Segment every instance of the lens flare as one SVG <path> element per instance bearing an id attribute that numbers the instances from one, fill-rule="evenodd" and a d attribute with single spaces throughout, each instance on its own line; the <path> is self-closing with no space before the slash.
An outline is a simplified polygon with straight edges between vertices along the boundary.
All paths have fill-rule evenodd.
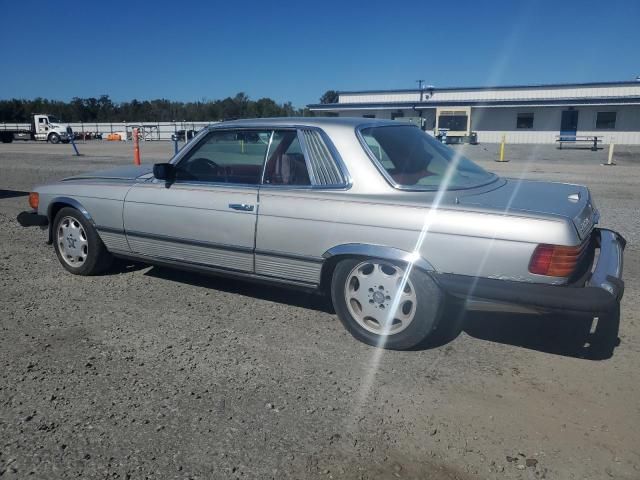
<path id="1" fill-rule="evenodd" d="M 372 351 L 370 359 L 366 364 L 366 370 L 358 394 L 357 400 L 354 404 L 353 420 L 357 421 L 366 402 L 370 395 L 383 356 L 386 351 L 384 348 L 388 337 L 388 333 L 392 325 L 394 314 L 397 310 L 401 299 L 400 294 L 403 290 L 410 276 L 416 261 L 421 258 L 420 251 L 430 230 L 438 215 L 440 207 L 459 163 L 460 159 L 463 155 L 464 149 L 456 150 L 453 158 L 446 171 L 442 181 L 431 205 L 425 214 L 422 228 L 412 251 L 407 257 L 407 265 L 398 290 L 398 295 L 394 298 L 381 334 L 376 348 Z M 517 183 L 506 204 L 502 214 L 507 215 L 511 209 L 514 200 L 517 196 L 525 176 L 530 170 L 530 166 L 537 154 L 539 147 L 535 147 L 532 152 L 524 161 L 515 178 L 508 180 Z M 478 266 L 474 280 L 467 294 L 467 299 L 471 298 L 477 284 L 478 277 L 483 270 L 494 246 L 496 237 L 500 232 L 496 230 L 488 239 L 488 245 Z M 437 364 L 437 359 L 432 362 L 434 369 Z M 457 314 L 464 315 L 464 311 Z"/>
<path id="2" fill-rule="evenodd" d="M 438 209 L 449 186 L 462 154 L 457 149 L 452 161 L 446 171 L 433 202 L 425 215 L 422 229 L 407 263 L 407 268 L 402 278 L 398 293 L 402 292 L 410 275 L 416 260 L 420 257 L 420 251 L 431 226 L 438 215 Z M 528 4 L 520 7 L 520 14 L 512 26 L 509 33 L 505 38 L 501 54 L 497 56 L 487 83 L 495 84 L 502 78 L 509 65 L 522 31 L 530 16 L 532 5 Z M 382 334 L 378 343 L 377 348 L 373 349 L 370 361 L 366 363 L 366 371 L 358 395 L 358 399 L 355 403 L 352 419 L 356 422 L 365 403 L 370 394 L 381 360 L 388 335 Z M 503 213 L 507 214 L 511 207 L 512 203 L 520 188 L 521 183 L 531 161 L 537 152 L 537 146 L 525 162 L 516 180 L 517 184 L 505 208 Z M 475 290 L 478 276 L 482 271 L 492 249 L 498 232 L 494 232 L 477 270 L 475 281 L 470 289 L 469 295 Z M 389 310 L 392 318 L 399 304 L 400 297 L 398 294 Z M 481 107 L 474 119 L 474 124 L 480 124 L 483 114 Z M 387 334 L 392 324 L 393 318 L 387 320 L 384 326 Z M 434 367 L 438 362 L 433 362 Z"/>
<path id="3" fill-rule="evenodd" d="M 525 175 L 530 171 L 529 167 L 537 153 L 539 147 L 536 146 L 533 150 L 531 154 L 527 157 L 518 173 L 517 177 L 509 179 L 509 181 L 515 182 L 515 186 L 502 212 L 502 215 L 508 215 L 514 200 L 519 192 Z M 473 294 L 477 286 L 478 280 L 482 271 L 483 271 L 494 246 L 496 238 L 499 232 L 495 229 L 489 238 L 489 243 L 480 261 L 472 282 L 466 294 L 466 302 L 473 298 Z M 464 315 L 464 311 L 460 311 L 457 315 Z"/>
<path id="4" fill-rule="evenodd" d="M 373 349 L 358 395 L 357 401 L 354 405 L 355 409 L 352 419 L 359 418 L 361 410 L 369 396 L 375 378 L 379 369 L 380 363 L 385 350 L 386 341 L 401 299 L 401 295 L 405 288 L 416 261 L 421 257 L 420 253 L 422 246 L 431 227 L 437 217 L 439 208 L 460 162 L 461 154 L 456 151 L 444 174 L 443 179 L 436 193 L 433 201 L 425 214 L 422 228 L 412 251 L 407 258 L 406 268 L 401 280 L 387 317 L 384 323 L 382 332 L 379 336 L 377 348 Z"/>

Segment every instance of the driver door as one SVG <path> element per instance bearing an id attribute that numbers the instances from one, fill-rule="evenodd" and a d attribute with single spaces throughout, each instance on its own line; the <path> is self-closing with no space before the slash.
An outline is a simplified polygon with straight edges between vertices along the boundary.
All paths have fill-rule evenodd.
<path id="1" fill-rule="evenodd" d="M 190 264 L 218 267 L 236 271 L 254 272 L 255 233 L 258 205 L 258 190 L 271 132 L 246 130 L 213 130 L 206 135 L 176 164 L 176 181 L 168 182 L 155 179 L 134 186 L 126 196 L 124 208 L 124 224 L 128 241 L 133 253 Z"/>

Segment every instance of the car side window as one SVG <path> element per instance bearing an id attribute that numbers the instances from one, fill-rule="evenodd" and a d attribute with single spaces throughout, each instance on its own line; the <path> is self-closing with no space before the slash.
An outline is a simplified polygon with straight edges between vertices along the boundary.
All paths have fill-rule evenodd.
<path id="1" fill-rule="evenodd" d="M 370 136 L 363 137 L 369 148 L 373 154 L 383 166 L 387 170 L 395 168 L 390 159 L 388 155 L 381 146 L 376 139 Z"/>
<path id="2" fill-rule="evenodd" d="M 271 131 L 241 130 L 213 130 L 176 165 L 176 181 L 190 181 L 241 184 L 259 184 L 261 179 L 264 160 L 271 135 Z"/>
<path id="3" fill-rule="evenodd" d="M 309 186 L 311 182 L 305 158 L 296 131 L 292 130 L 282 131 L 274 131 L 268 158 L 265 169 L 264 184 L 276 185 Z"/>
<path id="4" fill-rule="evenodd" d="M 310 169 L 312 184 L 319 188 L 341 188 L 347 186 L 348 182 L 344 172 L 338 164 L 338 155 L 329 145 L 325 140 L 324 136 L 319 130 L 306 128 L 301 128 L 299 134 L 307 157 L 308 165 Z"/>

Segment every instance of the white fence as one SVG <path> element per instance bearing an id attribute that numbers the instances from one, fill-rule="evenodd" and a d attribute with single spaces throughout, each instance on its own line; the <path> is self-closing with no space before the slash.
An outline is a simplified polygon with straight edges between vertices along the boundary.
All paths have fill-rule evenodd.
<path id="1" fill-rule="evenodd" d="M 82 122 L 75 122 L 67 124 L 72 128 L 74 132 L 81 135 L 81 138 L 90 137 L 100 133 L 105 141 L 108 135 L 114 133 L 120 133 L 122 138 L 130 141 L 133 128 L 140 128 L 140 140 L 147 141 L 170 140 L 172 135 L 181 130 L 192 130 L 197 131 L 209 125 L 218 122 L 133 122 L 129 123 L 125 122 L 102 123 L 90 122 L 86 123 Z M 26 130 L 30 128 L 30 124 L 26 123 L 0 123 L 0 131 L 5 130 L 14 130 L 21 129 Z"/>
<path id="2" fill-rule="evenodd" d="M 558 136 L 560 132 L 554 131 L 534 131 L 530 132 L 506 131 L 496 131 L 478 130 L 478 143 L 500 143 L 504 135 L 506 143 L 543 144 L 555 144 Z M 591 131 L 578 131 L 576 136 L 597 136 L 604 145 L 611 143 L 619 144 L 640 145 L 640 132 L 624 131 L 611 131 L 593 130 Z"/>

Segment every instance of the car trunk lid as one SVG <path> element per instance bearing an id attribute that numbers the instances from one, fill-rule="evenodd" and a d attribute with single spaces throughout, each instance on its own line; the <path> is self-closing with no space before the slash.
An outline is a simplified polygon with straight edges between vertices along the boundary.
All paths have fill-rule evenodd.
<path id="1" fill-rule="evenodd" d="M 458 202 L 462 205 L 482 207 L 504 212 L 519 212 L 535 214 L 560 216 L 570 219 L 574 224 L 579 236 L 583 241 L 588 236 L 598 218 L 597 211 L 593 205 L 589 191 L 586 187 L 572 184 L 507 179 L 501 187 L 482 193 L 473 193 L 458 196 Z"/>

